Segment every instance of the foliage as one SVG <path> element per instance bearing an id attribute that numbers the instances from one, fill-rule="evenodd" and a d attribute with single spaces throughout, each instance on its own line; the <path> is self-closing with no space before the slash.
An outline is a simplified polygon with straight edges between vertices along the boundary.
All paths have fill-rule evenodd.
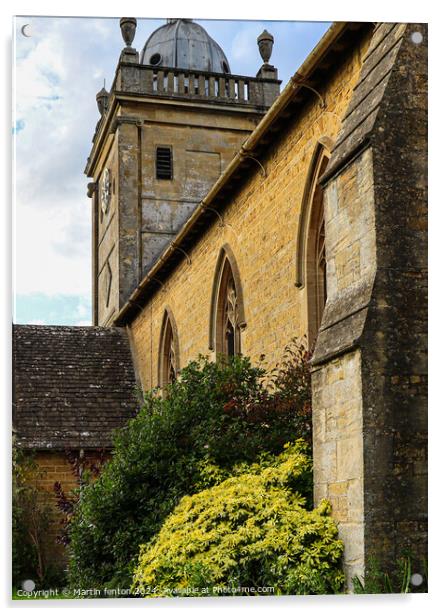
<path id="1" fill-rule="evenodd" d="M 263 378 L 256 382 L 254 387 L 241 389 L 227 385 L 226 392 L 230 398 L 224 406 L 224 410 L 231 416 L 242 419 L 248 426 L 253 423 L 262 424 L 274 429 L 268 436 L 277 438 L 277 442 L 283 441 L 282 429 L 294 428 L 294 438 L 297 434 L 310 442 L 311 438 L 311 383 L 309 363 L 309 355 L 305 345 L 294 339 L 285 349 L 282 361 L 268 375 L 262 370 Z M 239 441 L 243 441 L 243 433 L 238 433 Z"/>
<path id="2" fill-rule="evenodd" d="M 311 462 L 304 442 L 300 439 L 269 463 L 254 465 L 244 473 L 231 477 L 220 484 L 192 496 L 185 496 L 163 525 L 158 535 L 141 548 L 140 559 L 134 575 L 133 592 L 145 596 L 166 596 L 177 594 L 187 596 L 205 594 L 251 594 L 253 589 L 270 587 L 270 594 L 326 594 L 340 591 L 345 580 L 341 569 L 342 543 L 337 537 L 337 527 L 329 515 L 331 506 L 324 500 L 317 509 L 308 512 L 302 492 L 306 492 L 311 472 Z"/>
<path id="3" fill-rule="evenodd" d="M 262 368 L 252 366 L 248 358 L 239 357 L 214 363 L 202 357 L 185 367 L 177 381 L 168 387 L 167 394 L 162 398 L 158 389 L 146 394 L 143 409 L 115 437 L 114 454 L 97 480 L 83 488 L 70 523 L 70 577 L 74 587 L 129 585 L 140 546 L 154 536 L 182 497 L 218 483 L 230 475 L 235 464 L 258 462 L 264 453 L 277 454 L 286 442 L 309 434 L 310 394 L 308 368 L 300 366 L 305 360 L 305 351 L 295 344 L 296 350 L 288 349 L 287 366 L 277 370 L 270 381 L 266 382 L 266 373 Z M 290 377 L 293 372 L 298 384 Z"/>
<path id="4" fill-rule="evenodd" d="M 48 528 L 50 516 L 49 508 L 42 502 L 36 485 L 39 478 L 39 470 L 31 453 L 19 450 L 13 442 L 12 473 L 12 574 L 13 584 L 17 584 L 30 577 L 42 586 L 53 574 L 51 566 L 47 561 L 45 550 L 45 536 Z"/>
<path id="5" fill-rule="evenodd" d="M 58 543 L 67 546 L 70 542 L 69 530 L 71 518 L 74 512 L 79 499 L 80 489 L 82 485 L 87 484 L 92 480 L 98 477 L 105 462 L 105 450 L 100 450 L 94 457 L 86 458 L 84 453 L 80 454 L 77 450 L 67 450 L 65 454 L 72 471 L 74 477 L 80 488 L 75 490 L 71 490 L 67 495 L 59 481 L 55 482 L 53 488 L 56 500 L 57 507 L 62 514 L 61 525 L 61 531 L 57 538 Z"/>
<path id="6" fill-rule="evenodd" d="M 403 594 L 417 592 L 426 592 L 427 576 L 426 567 L 424 567 L 422 579 L 422 583 L 418 586 L 414 586 L 411 581 L 413 571 L 412 566 L 412 556 L 409 552 L 397 559 L 395 571 L 391 574 L 382 570 L 378 560 L 372 557 L 369 559 L 365 577 L 362 581 L 357 575 L 352 579 L 354 594 L 368 594 L 399 593 Z"/>

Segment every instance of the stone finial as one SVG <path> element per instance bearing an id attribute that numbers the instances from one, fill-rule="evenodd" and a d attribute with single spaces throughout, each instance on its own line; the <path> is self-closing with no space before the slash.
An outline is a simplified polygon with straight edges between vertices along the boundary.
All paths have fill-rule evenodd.
<path id="1" fill-rule="evenodd" d="M 257 43 L 259 48 L 259 52 L 265 65 L 268 64 L 271 56 L 274 42 L 274 38 L 272 34 L 265 30 L 257 37 Z"/>
<path id="2" fill-rule="evenodd" d="M 108 108 L 109 94 L 106 90 L 104 86 L 96 95 L 96 98 L 98 109 L 101 115 L 102 116 Z"/>
<path id="3" fill-rule="evenodd" d="M 133 42 L 136 30 L 137 22 L 136 18 L 132 17 L 122 17 L 120 20 L 120 26 L 123 39 L 127 47 L 131 47 L 132 42 Z"/>

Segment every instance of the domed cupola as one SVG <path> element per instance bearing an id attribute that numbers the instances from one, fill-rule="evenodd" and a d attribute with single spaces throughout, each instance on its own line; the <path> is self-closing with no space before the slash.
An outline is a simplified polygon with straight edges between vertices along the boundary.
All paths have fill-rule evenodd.
<path id="1" fill-rule="evenodd" d="M 229 63 L 222 49 L 209 35 L 203 27 L 189 19 L 169 19 L 166 24 L 154 31 L 147 40 L 141 54 L 141 63 L 147 65 L 218 73 L 230 73 Z"/>

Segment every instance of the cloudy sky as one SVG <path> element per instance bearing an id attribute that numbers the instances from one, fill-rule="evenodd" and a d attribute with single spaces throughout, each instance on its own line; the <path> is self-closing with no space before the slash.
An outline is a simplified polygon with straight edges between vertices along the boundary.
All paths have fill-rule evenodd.
<path id="1" fill-rule="evenodd" d="M 15 19 L 15 113 L 13 130 L 15 147 L 14 323 L 64 324 L 82 325 L 91 323 L 90 220 L 90 201 L 86 196 L 87 179 L 83 173 L 98 115 L 95 97 L 105 78 L 107 86 L 111 85 L 117 60 L 124 44 L 121 37 L 118 18 L 92 18 L 20 17 Z M 257 35 L 265 28 L 275 35 L 275 43 L 271 62 L 277 66 L 284 86 L 329 26 L 329 23 L 292 22 L 197 20 L 223 48 L 229 60 L 232 72 L 254 76 L 261 64 L 256 42 Z M 138 19 L 137 33 L 133 45 L 140 50 L 151 32 L 165 20 Z M 25 32 L 31 36 L 22 35 L 22 26 L 29 24 Z"/>

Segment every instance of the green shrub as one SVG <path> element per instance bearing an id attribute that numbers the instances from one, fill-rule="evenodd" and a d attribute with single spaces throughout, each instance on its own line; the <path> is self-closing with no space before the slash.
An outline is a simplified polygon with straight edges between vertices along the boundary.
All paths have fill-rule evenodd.
<path id="1" fill-rule="evenodd" d="M 215 364 L 202 357 L 182 370 L 180 379 L 168 388 L 167 397 L 161 398 L 158 390 L 147 393 L 143 409 L 127 426 L 116 434 L 114 454 L 98 479 L 83 489 L 70 522 L 70 581 L 76 587 L 112 587 L 129 585 L 141 544 L 151 539 L 183 496 L 216 484 L 228 476 L 233 466 L 242 462 L 253 463 L 265 452 L 278 454 L 286 441 L 294 440 L 298 435 L 309 436 L 310 390 L 309 375 L 304 351 L 297 346 L 295 350 L 290 349 L 286 367 L 273 375 L 272 382 L 265 386 L 265 371 L 252 366 L 247 358 L 237 357 L 230 361 Z M 291 388 L 287 385 L 284 376 L 287 372 L 296 374 Z"/>
<path id="2" fill-rule="evenodd" d="M 12 456 L 12 583 L 16 586 L 26 579 L 32 578 L 40 587 L 44 587 L 46 582 L 51 579 L 54 574 L 53 566 L 48 561 L 45 542 L 50 520 L 50 507 L 44 503 L 37 487 L 37 482 L 41 475 L 32 453 L 19 450 L 13 441 Z"/>
<path id="3" fill-rule="evenodd" d="M 308 511 L 305 507 L 305 498 L 300 494 L 307 490 L 312 465 L 303 441 L 299 441 L 279 456 L 270 465 L 262 464 L 253 466 L 249 471 L 230 478 L 218 485 L 191 496 L 185 496 L 163 525 L 158 535 L 141 548 L 139 562 L 134 574 L 133 591 L 144 596 L 166 596 L 174 594 L 194 595 L 205 594 L 251 594 L 250 588 L 271 587 L 270 592 L 276 594 L 326 594 L 340 591 L 345 580 L 341 569 L 342 543 L 337 538 L 337 527 L 329 515 L 331 509 L 327 501 L 322 502 L 316 510 Z"/>

